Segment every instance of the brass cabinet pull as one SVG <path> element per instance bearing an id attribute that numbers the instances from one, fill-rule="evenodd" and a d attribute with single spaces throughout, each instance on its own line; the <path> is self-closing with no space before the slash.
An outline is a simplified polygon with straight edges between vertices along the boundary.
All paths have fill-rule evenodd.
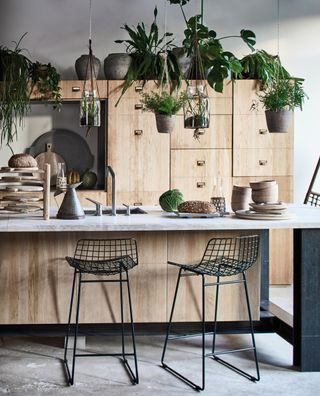
<path id="1" fill-rule="evenodd" d="M 142 206 L 142 202 L 136 202 L 132 204 L 135 206 Z"/>
<path id="2" fill-rule="evenodd" d="M 264 166 L 267 165 L 267 160 L 259 160 L 259 164 L 260 166 Z"/>
<path id="3" fill-rule="evenodd" d="M 205 164 L 205 160 L 197 160 L 197 166 L 204 166 Z"/>
<path id="4" fill-rule="evenodd" d="M 203 135 L 205 134 L 205 130 L 203 129 L 197 129 L 196 133 L 198 136 Z"/>
<path id="5" fill-rule="evenodd" d="M 143 130 L 134 130 L 134 135 L 139 136 L 143 134 Z"/>
<path id="6" fill-rule="evenodd" d="M 204 188 L 206 184 L 205 182 L 197 182 L 197 188 Z"/>
<path id="7" fill-rule="evenodd" d="M 143 86 L 142 85 L 139 85 L 135 86 L 135 91 L 138 92 L 142 91 L 143 90 Z"/>
<path id="8" fill-rule="evenodd" d="M 134 108 L 137 109 L 142 109 L 143 108 L 143 104 L 138 103 L 136 104 L 135 104 Z"/>
<path id="9" fill-rule="evenodd" d="M 78 86 L 73 86 L 72 88 L 72 92 L 80 92 L 80 87 Z"/>
<path id="10" fill-rule="evenodd" d="M 259 129 L 259 134 L 267 134 L 268 130 L 266 129 Z"/>

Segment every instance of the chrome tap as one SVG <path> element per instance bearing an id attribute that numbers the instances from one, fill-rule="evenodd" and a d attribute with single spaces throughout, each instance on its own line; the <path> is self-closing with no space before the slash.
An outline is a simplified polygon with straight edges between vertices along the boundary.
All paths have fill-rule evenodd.
<path id="1" fill-rule="evenodd" d="M 112 216 L 116 216 L 116 198 L 115 181 L 115 174 L 111 166 L 107 166 L 106 169 L 107 173 L 106 171 L 107 178 L 108 177 L 110 172 L 112 179 Z"/>

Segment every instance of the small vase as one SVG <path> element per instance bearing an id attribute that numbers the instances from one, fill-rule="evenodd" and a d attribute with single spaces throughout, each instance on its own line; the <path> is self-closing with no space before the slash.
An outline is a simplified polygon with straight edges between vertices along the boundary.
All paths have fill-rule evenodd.
<path id="1" fill-rule="evenodd" d="M 234 185 L 233 187 L 231 201 L 231 206 L 233 211 L 235 212 L 239 210 L 248 210 L 249 208 L 249 203 L 251 199 L 251 194 L 252 190 L 251 187 L 247 187 L 239 186 Z"/>
<path id="2" fill-rule="evenodd" d="M 132 59 L 130 55 L 126 53 L 111 53 L 105 58 L 104 63 L 104 70 L 105 76 L 107 80 L 124 80 L 128 72 Z"/>
<path id="3" fill-rule="evenodd" d="M 292 115 L 292 111 L 284 109 L 280 109 L 282 110 L 274 111 L 267 110 L 265 111 L 267 126 L 270 133 L 284 133 L 288 132 L 291 121 Z"/>
<path id="4" fill-rule="evenodd" d="M 175 124 L 175 115 L 171 116 L 164 114 L 155 113 L 157 130 L 158 130 L 159 133 L 170 133 L 173 131 Z"/>
<path id="5" fill-rule="evenodd" d="M 79 80 L 90 80 L 91 78 L 91 72 L 89 62 L 89 55 L 80 55 L 82 56 L 78 58 L 75 63 L 75 69 Z M 93 78 L 97 79 L 100 70 L 101 64 L 99 59 L 94 56 L 92 56 L 92 58 Z"/>

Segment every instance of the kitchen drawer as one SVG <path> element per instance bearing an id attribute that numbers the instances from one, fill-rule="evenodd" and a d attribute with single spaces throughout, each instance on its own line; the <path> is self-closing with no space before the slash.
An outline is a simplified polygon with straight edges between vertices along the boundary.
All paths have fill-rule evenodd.
<path id="1" fill-rule="evenodd" d="M 233 176 L 266 176 L 270 175 L 277 176 L 284 176 L 293 175 L 293 154 L 291 149 L 261 149 L 237 149 L 233 150 Z"/>
<path id="2" fill-rule="evenodd" d="M 84 85 L 84 81 L 78 80 L 63 80 L 60 82 L 61 90 L 61 94 L 62 100 L 77 100 L 81 99 Z M 97 80 L 98 89 L 99 91 L 99 95 L 100 99 L 104 99 L 108 97 L 108 80 Z M 90 81 L 86 81 L 86 88 L 90 88 Z M 96 85 L 94 83 L 94 89 L 96 89 Z"/>
<path id="3" fill-rule="evenodd" d="M 293 121 L 292 121 L 290 130 L 286 133 L 269 133 L 267 127 L 265 116 L 264 114 L 262 115 L 234 115 L 234 127 L 233 140 L 235 149 L 254 148 L 289 148 L 293 147 Z"/>
<path id="4" fill-rule="evenodd" d="M 178 177 L 197 178 L 202 177 L 231 176 L 231 150 L 227 149 L 204 149 L 200 150 L 171 150 L 171 177 L 174 178 Z"/>
<path id="5" fill-rule="evenodd" d="M 232 147 L 232 115 L 211 115 L 210 120 L 210 128 L 206 129 L 203 129 L 203 134 L 197 139 L 193 138 L 194 130 L 192 129 L 185 129 L 183 116 L 177 115 L 174 131 L 171 134 L 171 149 L 207 149 L 230 148 Z"/>
<path id="6" fill-rule="evenodd" d="M 133 83 L 132 86 L 127 89 L 123 97 L 120 102 L 126 98 L 130 98 L 134 99 L 139 100 L 142 92 L 148 92 L 157 91 L 158 87 L 154 80 L 150 80 L 143 83 L 143 81 L 139 82 L 139 81 Z M 121 95 L 122 90 L 124 82 L 123 80 L 108 80 L 108 96 L 114 100 L 117 101 Z"/>
<path id="7" fill-rule="evenodd" d="M 235 80 L 233 85 L 234 87 L 234 114 L 253 115 L 264 114 L 264 108 L 262 104 L 259 99 L 259 95 L 261 94 L 261 89 L 260 91 L 261 83 L 257 80 Z"/>

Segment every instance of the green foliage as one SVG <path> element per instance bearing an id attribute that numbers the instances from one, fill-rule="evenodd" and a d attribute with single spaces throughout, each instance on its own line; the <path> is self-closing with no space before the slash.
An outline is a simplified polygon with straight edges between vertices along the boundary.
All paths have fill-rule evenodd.
<path id="1" fill-rule="evenodd" d="M 277 111 L 283 109 L 288 109 L 293 111 L 297 107 L 302 110 L 304 99 L 307 96 L 303 88 L 302 79 L 292 79 L 282 79 L 275 81 L 265 88 L 264 94 L 260 96 L 261 103 L 263 103 L 266 110 Z"/>
<path id="2" fill-rule="evenodd" d="M 260 50 L 248 55 L 241 59 L 241 63 L 242 69 L 239 73 L 234 72 L 235 78 L 242 79 L 258 79 L 262 81 L 263 85 L 269 84 L 275 79 L 286 79 L 290 78 L 290 75 L 286 69 L 282 65 L 279 56 L 274 56 L 263 50 Z"/>
<path id="3" fill-rule="evenodd" d="M 168 72 L 170 81 L 175 83 L 176 85 L 180 85 L 181 79 L 181 73 L 175 57 L 171 51 L 173 47 L 173 34 L 168 32 L 160 36 L 157 22 L 157 8 L 154 9 L 154 19 L 148 32 L 144 22 L 138 23 L 136 27 L 129 27 L 126 23 L 122 28 L 129 34 L 129 39 L 125 40 L 116 40 L 115 42 L 120 44 L 122 43 L 126 45 L 126 50 L 130 55 L 132 59 L 122 91 L 121 97 L 133 82 L 138 80 L 145 81 L 149 79 L 161 80 L 163 74 L 164 62 L 162 55 L 166 50 L 168 54 L 167 57 Z M 166 76 L 164 74 L 164 83 L 169 81 L 165 80 Z"/>
<path id="4" fill-rule="evenodd" d="M 42 64 L 37 62 L 31 64 L 31 67 L 32 91 L 35 89 L 40 95 L 40 99 L 50 100 L 50 99 L 54 101 L 53 109 L 61 110 L 62 103 L 60 91 L 61 89 L 59 85 L 60 79 L 61 81 L 60 75 L 55 68 L 50 63 L 46 64 Z"/>
<path id="5" fill-rule="evenodd" d="M 145 93 L 141 94 L 142 98 L 140 102 L 144 104 L 145 110 L 154 112 L 155 113 L 163 114 L 171 116 L 175 114 L 182 108 L 184 104 L 187 100 L 187 96 L 185 92 L 175 95 L 171 95 L 167 92 L 158 93 L 156 92 L 149 93 L 151 94 Z"/>
<path id="6" fill-rule="evenodd" d="M 12 143 L 17 134 L 17 129 L 18 125 L 22 125 L 23 118 L 29 110 L 29 104 L 30 94 L 28 85 L 31 61 L 23 53 L 23 49 L 19 48 L 19 46 L 26 33 L 25 33 L 15 45 L 14 49 L 10 49 L 5 46 L 0 46 L 0 74 L 2 74 L 2 86 L 0 92 L 0 112 L 1 144 L 5 143 L 12 151 L 10 144 Z"/>
<path id="7" fill-rule="evenodd" d="M 178 206 L 183 202 L 184 202 L 184 197 L 182 193 L 177 189 L 173 189 L 167 191 L 161 195 L 159 199 L 159 203 L 162 209 L 167 212 L 173 212 L 178 210 Z"/>

